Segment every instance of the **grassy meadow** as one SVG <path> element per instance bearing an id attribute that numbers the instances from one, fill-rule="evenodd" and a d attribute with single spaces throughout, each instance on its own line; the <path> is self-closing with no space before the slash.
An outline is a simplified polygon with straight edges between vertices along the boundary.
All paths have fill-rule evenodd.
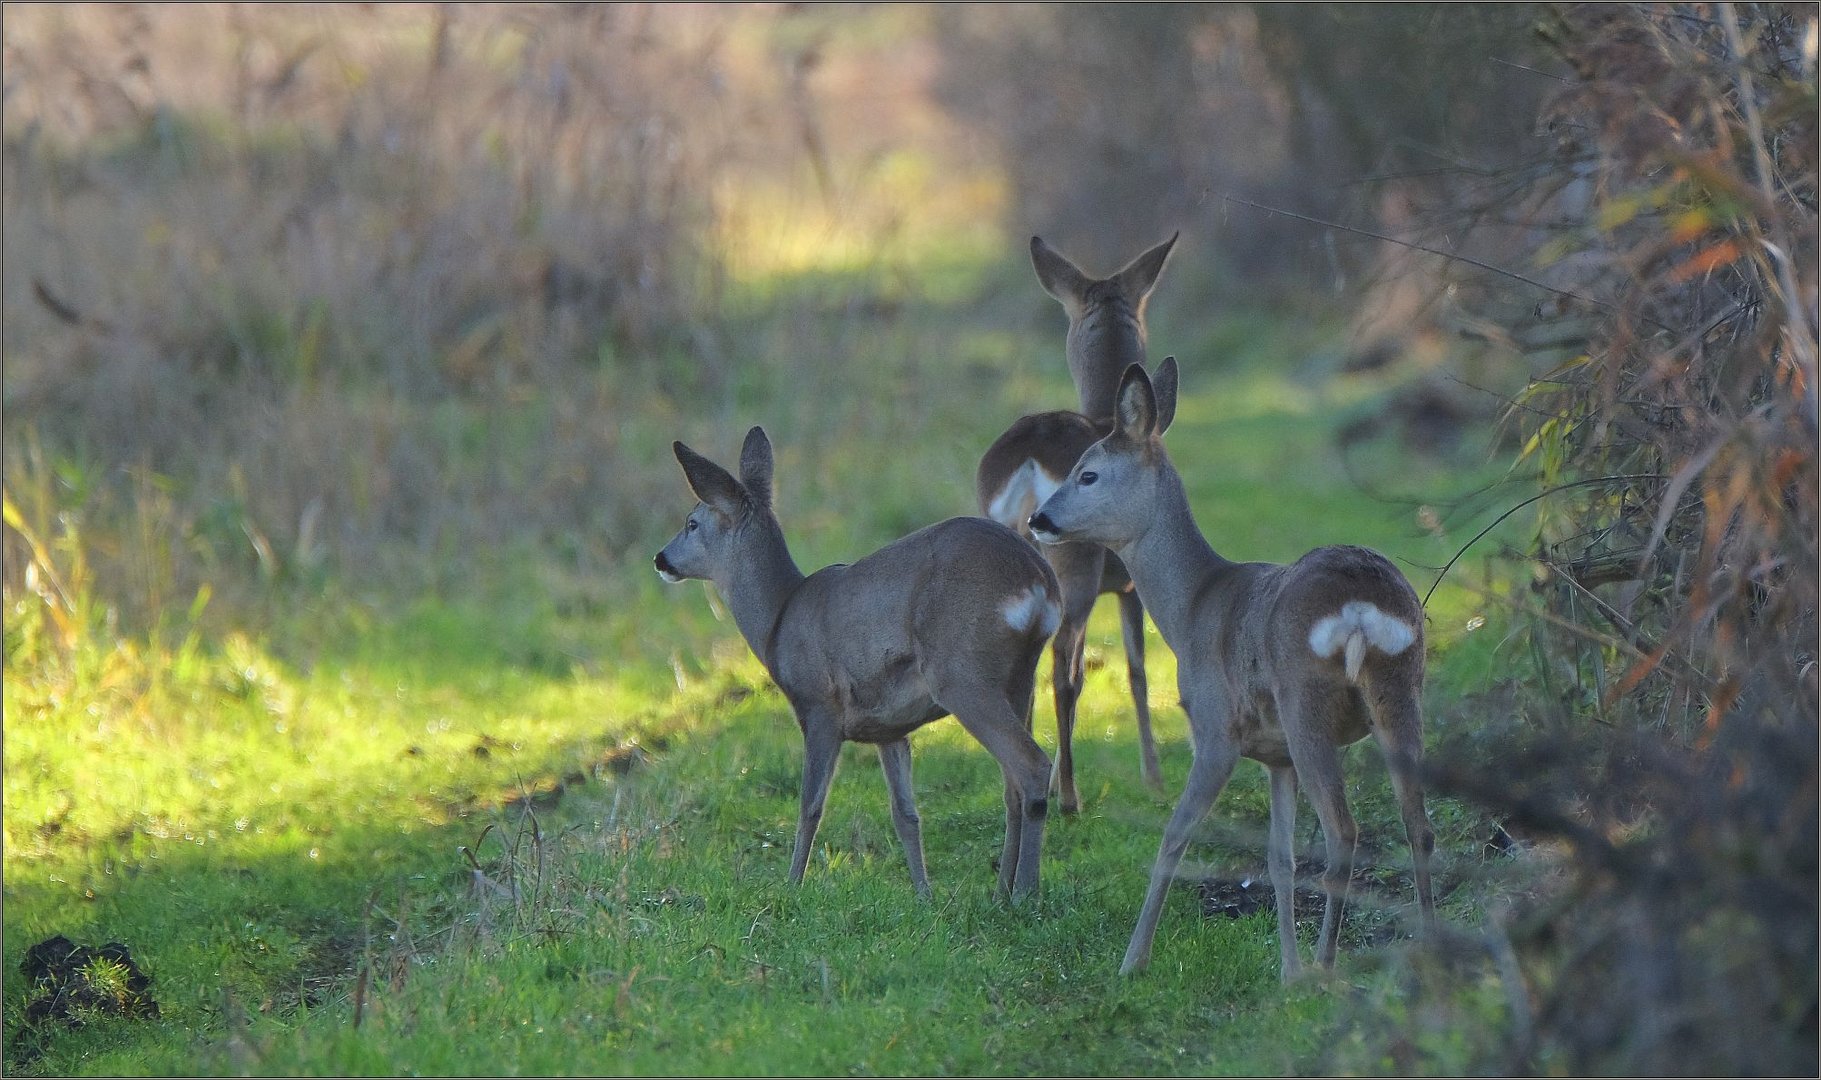
<path id="1" fill-rule="evenodd" d="M 6 969 L 42 937 L 125 941 L 154 976 L 159 1021 L 106 1021 L 48 1039 L 28 1068 L 50 1072 L 1200 1073 L 1308 1070 L 1327 1060 L 1336 1006 L 1413 904 L 1395 808 L 1374 750 L 1348 755 L 1370 862 L 1391 882 L 1364 903 L 1336 985 L 1277 986 L 1273 916 L 1204 917 L 1194 887 L 1204 878 L 1263 875 L 1263 770 L 1243 766 L 1209 822 L 1162 928 L 1152 971 L 1129 981 L 1115 975 L 1153 852 L 1190 757 L 1169 652 L 1151 631 L 1150 670 L 1169 797 L 1141 786 L 1113 605 L 1096 612 L 1078 745 L 1085 809 L 1047 831 L 1041 902 L 1019 911 L 990 897 L 1002 822 L 997 765 L 948 720 L 912 740 L 935 899 L 919 905 L 911 894 L 871 751 L 849 747 L 803 887 L 786 882 L 801 751 L 790 712 L 700 585 L 663 587 L 634 550 L 572 611 L 531 572 L 482 583 L 485 597 L 377 607 L 333 593 L 258 637 L 93 643 L 30 667 L 10 659 L 6 689 Z M 1414 513 L 1364 496 L 1339 475 L 1331 439 L 1338 418 L 1374 392 L 1369 380 L 1308 377 L 1324 337 L 1259 318 L 1180 329 L 1160 318 L 1153 339 L 1220 360 L 1193 366 L 1171 442 L 1206 530 L 1234 557 L 1288 558 L 1321 540 L 1368 541 L 1404 559 L 1420 590 L 1480 519 L 1462 518 L 1444 539 L 1421 529 Z M 967 509 L 967 456 L 991 422 L 963 367 L 922 377 L 928 435 L 885 455 L 871 426 L 812 433 L 789 386 L 767 386 L 738 417 L 779 427 L 781 505 L 789 535 L 806 567 L 856 554 L 917 523 Z M 1498 663 L 1498 620 L 1468 587 L 1445 582 L 1431 602 L 1431 739 L 1473 726 L 1458 704 Z M 1498 888 L 1482 815 L 1436 799 L 1444 913 L 1470 927 Z M 1034 341 L 1014 379 L 1066 401 L 1069 386 L 1051 348 Z M 678 523 L 691 501 L 679 475 L 650 523 L 654 537 Z M 725 457 L 736 439 L 678 419 L 676 432 Z M 1041 742 L 1054 745 L 1047 692 L 1036 710 Z M 1314 817 L 1305 810 L 1299 844 L 1319 849 Z M 9 1028 L 27 988 L 8 978 Z M 1437 469 L 1425 482 L 1464 487 L 1468 477 Z M 878 363 L 871 378 L 888 386 L 898 356 Z M 1394 446 L 1367 465 L 1396 469 Z"/>
<path id="2" fill-rule="evenodd" d="M 689 81 L 652 106 L 638 77 L 693 48 L 788 120 L 800 99 L 761 62 L 816 38 L 830 97 L 872 84 L 879 101 L 913 83 L 927 56 L 895 44 L 919 16 L 896 9 L 802 25 L 743 10 L 720 38 L 689 22 L 618 69 L 587 67 L 587 36 L 480 37 L 401 9 L 369 13 L 361 35 L 272 10 L 185 68 L 154 55 L 146 80 L 71 101 L 82 122 L 29 124 L 19 97 L 7 118 L 4 1063 L 9 1074 L 1204 1074 L 1399 1070 L 1346 1019 L 1400 1007 L 1386 959 L 1410 948 L 1405 841 L 1375 748 L 1346 757 L 1368 875 L 1333 979 L 1278 985 L 1274 915 L 1205 914 L 1202 883 L 1264 876 L 1263 770 L 1243 764 L 1192 849 L 1143 976 L 1116 976 L 1158 841 L 1190 760 L 1169 649 L 1150 631 L 1150 678 L 1167 793 L 1141 785 L 1114 605 L 1096 610 L 1076 748 L 1083 812 L 1049 820 L 1038 902 L 1016 909 L 991 897 L 1003 819 L 997 765 L 949 719 L 912 738 L 933 899 L 914 900 L 870 749 L 847 748 L 804 884 L 786 882 L 801 762 L 795 723 L 708 588 L 660 584 L 649 561 L 691 505 L 670 440 L 729 461 L 748 425 L 764 424 L 778 450 L 779 512 L 801 566 L 840 562 L 972 505 L 977 456 L 1020 413 L 1072 405 L 1059 307 L 1040 292 L 992 171 L 948 146 L 932 105 L 905 104 L 869 129 L 865 98 L 804 138 L 840 153 L 755 158 L 738 111 Z M 1398 559 L 1421 595 L 1476 533 L 1530 492 L 1476 428 L 1448 453 L 1415 450 L 1394 433 L 1343 441 L 1424 372 L 1402 362 L 1353 371 L 1354 323 L 1312 291 L 1246 307 L 1222 302 L 1208 237 L 1186 234 L 1150 308 L 1150 352 L 1182 361 L 1184 395 L 1168 441 L 1209 539 L 1230 558 L 1286 560 L 1321 542 L 1367 543 Z M 1429 743 L 1470 740 L 1515 645 L 1492 552 L 1536 526 L 1520 512 L 1467 553 L 1429 598 Z M 26 950 L 57 933 L 83 944 L 124 943 L 151 978 L 156 1018 L 80 1014 L 81 1025 L 27 1024 Z M 1434 796 L 1440 906 L 1451 933 L 1469 937 L 1534 871 L 1487 846 L 1497 826 L 1484 812 Z M 529 79 L 478 80 L 549 59 L 621 112 L 695 116 L 723 142 L 627 149 Z M 89 47 L 131 51 L 106 14 L 35 11 L 8 30 L 48 95 Z M 236 106 L 210 106 L 209 72 L 239 56 Z M 144 32 L 175 49 L 197 31 L 165 11 Z M 1046 653 L 1035 714 L 1040 744 L 1054 746 Z M 1297 833 L 1305 870 L 1320 833 L 1306 806 Z M 1503 992 L 1487 986 L 1473 1013 L 1498 1023 Z M 435 56 L 420 87 L 396 56 Z M 1045 237 L 1073 255 L 1067 221 Z M 1118 255 L 1078 256 L 1104 274 Z"/>

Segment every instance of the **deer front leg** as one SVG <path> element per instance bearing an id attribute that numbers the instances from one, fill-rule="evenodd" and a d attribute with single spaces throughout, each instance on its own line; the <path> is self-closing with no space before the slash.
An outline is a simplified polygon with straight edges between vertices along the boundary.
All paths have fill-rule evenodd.
<path id="1" fill-rule="evenodd" d="M 1288 983 L 1301 972 L 1294 908 L 1294 833 L 1296 812 L 1297 778 L 1292 765 L 1269 766 L 1270 782 L 1270 807 L 1268 849 L 1268 862 L 1278 916 L 1280 943 L 1280 975 L 1283 982 Z"/>
<path id="2" fill-rule="evenodd" d="M 1134 704 L 1140 741 L 1141 771 L 1144 782 L 1154 789 L 1162 790 L 1163 785 L 1158 758 L 1154 742 L 1148 700 L 1148 682 L 1145 671 L 1144 608 L 1134 588 L 1118 594 L 1123 639 L 1128 665 L 1128 677 Z"/>
<path id="3" fill-rule="evenodd" d="M 838 760 L 840 741 L 832 719 L 820 722 L 814 717 L 805 718 L 805 762 L 798 826 L 789 879 L 794 883 L 801 882 L 816 832 L 822 816 L 826 797 Z"/>
<path id="4" fill-rule="evenodd" d="M 892 820 L 904 850 L 913 887 L 919 897 L 926 898 L 930 895 L 920 832 L 920 820 L 913 796 L 911 751 L 907 740 L 901 739 L 892 742 L 879 744 L 877 748 L 884 777 L 890 793 Z"/>
<path id="5" fill-rule="evenodd" d="M 1167 825 L 1140 915 L 1121 966 L 1121 974 L 1128 974 L 1148 964 L 1152 943 L 1166 894 L 1194 829 L 1212 806 L 1229 778 L 1238 757 L 1237 750 L 1225 732 L 1198 733 L 1193 764 L 1183 793 Z"/>

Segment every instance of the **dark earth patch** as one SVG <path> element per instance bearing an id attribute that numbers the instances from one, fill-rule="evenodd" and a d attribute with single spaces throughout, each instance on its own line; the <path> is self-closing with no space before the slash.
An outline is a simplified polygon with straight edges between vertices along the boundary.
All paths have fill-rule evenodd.
<path id="1" fill-rule="evenodd" d="M 1398 925 L 1397 909 L 1406 905 L 1414 912 L 1414 885 L 1407 871 L 1367 864 L 1354 867 L 1352 888 L 1340 931 L 1342 943 L 1352 947 L 1377 947 L 1403 936 Z M 1213 877 L 1181 882 L 1195 893 L 1204 917 L 1242 918 L 1261 911 L 1276 912 L 1275 894 L 1268 875 L 1244 875 L 1236 877 Z M 1320 920 L 1325 907 L 1326 893 L 1300 882 L 1294 888 L 1294 914 L 1298 920 Z M 1312 868 L 1306 861 L 1299 866 L 1299 879 L 1306 874 L 1320 875 L 1318 860 Z"/>
<path id="2" fill-rule="evenodd" d="M 23 1022 L 9 1050 L 9 1066 L 24 1067 L 41 1057 L 48 1042 L 59 1027 L 77 1028 L 102 1017 L 154 1020 L 160 1016 L 159 1006 L 148 994 L 152 978 L 141 969 L 126 945 L 114 941 L 95 948 L 75 944 L 60 934 L 30 947 L 20 967 L 33 988 L 23 1011 Z"/>

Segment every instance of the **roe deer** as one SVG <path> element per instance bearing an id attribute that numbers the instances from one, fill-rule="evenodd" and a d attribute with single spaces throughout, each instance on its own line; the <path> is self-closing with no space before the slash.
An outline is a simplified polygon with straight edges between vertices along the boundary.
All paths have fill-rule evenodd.
<path id="1" fill-rule="evenodd" d="M 1138 257 L 1110 279 L 1091 279 L 1037 236 L 1031 239 L 1031 256 L 1041 285 L 1064 307 L 1069 319 L 1065 352 L 1081 405 L 1081 412 L 1059 411 L 1024 416 L 994 442 L 978 465 L 976 483 L 979 506 L 984 514 L 1028 537 L 1028 516 L 1055 488 L 1084 450 L 1111 430 L 1114 392 L 1127 365 L 1145 360 L 1145 305 L 1176 240 L 1174 236 Z M 1059 743 L 1051 787 L 1060 791 L 1062 811 L 1073 814 L 1079 807 L 1072 755 L 1072 735 L 1083 678 L 1082 665 L 1088 617 L 1100 593 L 1118 594 L 1130 687 L 1137 715 L 1143 780 L 1155 788 L 1162 786 L 1151 726 L 1144 659 L 1143 606 L 1120 559 L 1095 543 L 1067 543 L 1041 547 L 1061 584 L 1063 616 L 1052 647 L 1052 684 Z"/>
<path id="2" fill-rule="evenodd" d="M 1434 845 L 1418 772 L 1422 750 L 1423 610 L 1405 577 L 1381 554 L 1356 546 L 1321 546 L 1290 565 L 1230 562 L 1214 551 L 1195 524 L 1181 481 L 1160 439 L 1175 414 L 1178 375 L 1174 358 L 1165 358 L 1154 381 L 1136 364 L 1121 379 L 1112 433 L 1091 447 L 1029 523 L 1042 541 L 1089 541 L 1106 544 L 1125 562 L 1163 637 L 1178 657 L 1180 694 L 1189 719 L 1195 757 L 1183 793 L 1170 819 L 1121 971 L 1129 972 L 1146 965 L 1164 898 L 1192 831 L 1214 803 L 1241 754 L 1266 765 L 1271 782 L 1268 860 L 1278 912 L 1282 977 L 1287 981 L 1300 970 L 1293 910 L 1293 837 L 1297 784 L 1305 786 L 1324 831 L 1328 862 L 1321 882 L 1328 895 L 1315 959 L 1331 967 L 1348 892 L 1357 828 L 1346 801 L 1338 750 L 1372 732 L 1384 753 L 1412 850 L 1416 891 L 1425 929 L 1435 924 L 1428 862 Z"/>
<path id="3" fill-rule="evenodd" d="M 742 448 L 739 479 L 680 442 L 672 447 L 699 502 L 680 531 L 653 561 L 664 580 L 707 579 L 719 590 L 743 637 L 789 701 L 804 736 L 805 768 L 790 879 L 800 883 L 844 740 L 876 744 L 913 885 L 920 896 L 929 892 L 911 778 L 909 732 L 950 714 L 997 758 L 1004 774 L 1007 827 L 998 888 L 1016 899 L 1036 892 L 1050 762 L 1027 729 L 1036 664 L 1060 617 L 1060 591 L 1053 574 L 1031 545 L 997 523 L 977 518 L 953 518 L 919 530 L 850 565 L 832 565 L 806 577 L 797 569 L 772 506 L 773 449 L 762 428 L 753 427 Z"/>

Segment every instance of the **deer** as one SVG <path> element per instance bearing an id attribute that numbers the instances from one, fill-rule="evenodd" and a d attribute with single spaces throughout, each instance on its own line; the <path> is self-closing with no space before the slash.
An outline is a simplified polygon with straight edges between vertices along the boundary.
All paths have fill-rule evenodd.
<path id="1" fill-rule="evenodd" d="M 1111 430 L 1115 389 L 1126 366 L 1146 358 L 1146 304 L 1180 233 L 1138 256 L 1111 278 L 1094 280 L 1036 236 L 1031 237 L 1031 258 L 1042 288 L 1062 305 L 1068 317 L 1065 357 L 1080 400 L 1080 411 L 1054 411 L 1025 416 L 1000 435 L 984 454 L 977 468 L 976 489 L 980 512 L 1029 538 L 1028 517 L 1057 486 L 1084 450 Z M 1152 731 L 1144 656 L 1144 607 L 1123 564 L 1103 546 L 1089 543 L 1038 545 L 1054 571 L 1062 587 L 1062 619 L 1052 645 L 1052 688 L 1059 744 L 1050 789 L 1059 793 L 1063 814 L 1075 814 L 1081 804 L 1074 777 L 1072 736 L 1082 684 L 1087 622 L 1098 596 L 1111 592 L 1118 597 L 1129 683 L 1137 718 L 1142 779 L 1155 790 L 1163 787 Z"/>
<path id="2" fill-rule="evenodd" d="M 843 742 L 875 745 L 913 886 L 920 898 L 930 893 L 912 784 L 909 733 L 949 714 L 993 755 L 1003 771 L 1006 831 L 997 892 L 1018 902 L 1037 893 L 1050 761 L 1029 732 L 1028 719 L 1040 654 L 1060 619 L 1060 588 L 1051 569 L 1030 544 L 996 521 L 959 516 L 922 528 L 850 564 L 835 564 L 805 576 L 794 561 L 773 507 L 773 450 L 761 426 L 746 434 L 737 477 L 678 441 L 672 448 L 698 501 L 675 536 L 654 558 L 655 569 L 666 582 L 706 579 L 718 590 L 739 631 L 792 708 L 803 738 L 805 761 L 790 881 L 801 883 Z"/>
<path id="3" fill-rule="evenodd" d="M 1166 643 L 1178 657 L 1180 698 L 1188 715 L 1194 758 L 1183 792 L 1168 822 L 1120 972 L 1127 975 L 1147 965 L 1162 906 L 1192 832 L 1211 808 L 1241 756 L 1261 762 L 1269 774 L 1268 864 L 1278 913 L 1281 978 L 1287 983 L 1302 973 L 1293 912 L 1295 801 L 1301 784 L 1320 819 L 1328 860 L 1320 881 L 1327 898 L 1314 956 L 1321 968 L 1332 968 L 1347 898 L 1358 830 L 1345 796 L 1339 750 L 1372 733 L 1384 754 L 1413 856 L 1415 887 L 1425 931 L 1436 925 L 1429 864 L 1434 845 L 1421 782 L 1424 610 L 1404 575 L 1380 553 L 1354 545 L 1319 546 L 1291 564 L 1231 562 L 1213 549 L 1196 524 L 1182 481 L 1161 440 L 1177 409 L 1178 371 L 1172 356 L 1151 376 L 1138 364 L 1127 369 L 1118 387 L 1112 431 L 1089 448 L 1028 523 L 1041 543 L 1103 543 L 1123 561 Z"/>

